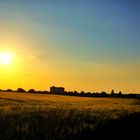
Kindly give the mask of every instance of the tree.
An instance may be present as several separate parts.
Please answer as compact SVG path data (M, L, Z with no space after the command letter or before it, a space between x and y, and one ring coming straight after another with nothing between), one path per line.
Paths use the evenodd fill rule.
M9 92L12 92L12 89L8 89L5 91Z
M119 95L122 95L122 92L120 90Z
M112 90L111 93L111 95L114 95L114 90Z
M35 89L31 89L27 92L31 93L35 93L36 92Z
M102 91L100 95L103 97L104 97L108 94L104 91Z
M24 89L20 88L19 89L18 87L17 92L26 92Z

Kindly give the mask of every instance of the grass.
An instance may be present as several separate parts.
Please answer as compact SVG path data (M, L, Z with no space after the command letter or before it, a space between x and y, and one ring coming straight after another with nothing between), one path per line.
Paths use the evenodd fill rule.
M51 95L19 93L7 93L1 92L0 95L0 140L52 140L67 139L72 140L81 139L85 139L89 136L95 137L93 138L97 140L100 136L100 133L106 132L106 128L110 131L109 125L111 120L113 125L115 120L121 122L121 119L136 114L136 115L140 113L140 100L136 99L106 98L96 98L78 97ZM130 122L129 120L127 124Z

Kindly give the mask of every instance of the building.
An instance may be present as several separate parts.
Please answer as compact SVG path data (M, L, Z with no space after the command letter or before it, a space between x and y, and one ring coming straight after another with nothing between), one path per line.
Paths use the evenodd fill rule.
M65 92L65 88L61 87L57 87L53 86L51 87L50 88L50 92L53 93L64 93Z

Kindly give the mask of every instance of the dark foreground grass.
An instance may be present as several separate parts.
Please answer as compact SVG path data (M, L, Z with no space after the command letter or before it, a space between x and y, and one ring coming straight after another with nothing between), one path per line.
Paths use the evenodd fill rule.
M121 111L113 110L109 112L103 111L102 112L89 110L64 109L60 109L56 108L43 110L39 109L24 109L16 108L18 109L4 110L0 110L0 140L74 140L91 139L95 139L95 140L99 139L118 140L122 139L124 140L129 138L134 140L140 138L138 132L140 129L140 113L134 113L130 115L125 111Z

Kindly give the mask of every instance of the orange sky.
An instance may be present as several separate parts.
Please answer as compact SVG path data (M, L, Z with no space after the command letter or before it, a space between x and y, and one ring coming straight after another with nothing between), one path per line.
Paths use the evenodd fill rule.
M16 1L12 2L8 1L2 1L0 5L0 54L7 52L12 56L13 60L10 64L6 65L0 63L0 89L9 89L7 88L15 89L21 87L27 90L31 88L38 90L49 90L49 86L62 86L66 88L66 90L88 91L92 92L101 91L105 91L109 92L113 89L117 92L121 91L125 93L140 93L140 45L139 47L140 41L139 36L140 34L139 5L132 2L127 3L122 3L118 1L111 2L102 0L103 4L97 1L81 1L75 0L75 3L71 2L53 2L49 0L40 2L31 0L28 2L24 2Z

